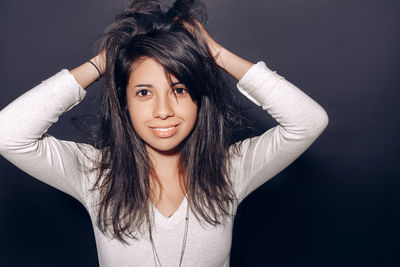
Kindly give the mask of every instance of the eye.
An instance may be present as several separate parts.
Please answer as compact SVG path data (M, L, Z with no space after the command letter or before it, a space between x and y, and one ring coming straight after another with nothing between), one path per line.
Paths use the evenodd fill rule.
M136 95L137 95L142 97L150 95L150 92L146 89L142 89L138 91L137 90Z
M183 95L188 92L187 91L185 88L179 87L174 89L173 90L174 94L181 95Z

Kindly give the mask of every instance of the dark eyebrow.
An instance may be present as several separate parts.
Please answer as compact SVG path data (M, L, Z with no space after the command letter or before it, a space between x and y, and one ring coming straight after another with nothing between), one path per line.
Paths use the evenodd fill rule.
M146 87L151 88L154 86L150 84L138 84L133 87ZM180 84L184 84L183 83L178 81L178 82L171 83L171 84L170 86L172 87Z
M147 87L151 88L154 86L150 84L138 84L133 87Z
M178 81L177 82L171 83L170 87L171 85L171 87L175 86L179 84L182 84L183 86L183 83Z

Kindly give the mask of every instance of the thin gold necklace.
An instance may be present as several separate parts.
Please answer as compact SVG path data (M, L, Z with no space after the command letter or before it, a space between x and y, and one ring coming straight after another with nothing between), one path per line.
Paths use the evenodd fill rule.
M189 221L189 203L187 203L187 207L185 219L185 227L184 234L181 251L180 259L179 264L178 266L181 267L183 259L185 249L186 245L187 236ZM162 267L161 262L158 255L152 236L152 232L150 226L149 228L149 234L153 252L153 256L154 262L155 267Z

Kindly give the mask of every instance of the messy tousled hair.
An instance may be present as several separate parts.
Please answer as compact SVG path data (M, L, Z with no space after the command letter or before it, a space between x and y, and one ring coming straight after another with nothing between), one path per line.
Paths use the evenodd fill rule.
M194 0L176 0L170 8L164 9L158 1L132 1L129 7L120 13L105 31L101 49L106 50L106 67L104 91L99 115L100 121L96 146L101 152L96 162L97 179L91 190L98 190L99 194L97 225L103 233L109 233L123 243L127 243L125 238L138 238L137 232L144 224L151 228L153 224L150 201L150 177L156 176L143 141L133 128L126 105L126 89L130 73L136 62L144 58L152 58L162 65L166 73L174 76L186 86L193 101L197 103L198 109L197 120L193 130L179 147L180 151L179 171L182 183L186 189L189 206L199 221L213 225L221 224L223 216L232 215L232 208L237 199L233 190L233 186L228 176L230 166L228 152L237 149L236 142L244 122L233 103L231 94L196 22L204 17L204 8Z

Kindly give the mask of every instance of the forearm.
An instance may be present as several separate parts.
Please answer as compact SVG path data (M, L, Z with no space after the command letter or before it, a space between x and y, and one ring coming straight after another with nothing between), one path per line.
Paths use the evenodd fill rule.
M75 80L73 76L66 70L64 70L47 79L12 102L0 112L0 149L8 147L15 149L17 146L21 147L34 142L42 137L43 133L45 133L52 123L55 123L60 115L69 110L83 99L86 93Z
M86 62L81 65L75 68L70 71L73 75L76 81L85 89L89 86L99 78L99 73L97 69L90 63ZM101 73L101 75L103 75L105 71L104 61L101 54L100 54L90 60L92 62L98 67Z
M217 54L215 57L216 62L218 66L222 68L237 80L240 80L253 64L253 63L250 62L240 57L223 47L216 44L216 46L218 50Z
M12 102L0 112L0 155L25 172L42 181L69 194L85 204L86 200L87 185L85 177L81 167L80 159L85 159L80 149L76 143L58 140L46 133L51 125L58 121L59 116L79 103L87 93L76 81L73 76L68 70L64 69L41 83L25 93Z
M232 172L235 174L236 188L240 201L262 184L285 168L304 152L318 137L326 127L328 123L328 117L326 112L321 106L302 91L279 75L274 71L270 70L263 62L259 62L250 69L238 83L238 89L256 104L260 106L274 118L279 125L270 129L260 136L245 140L241 145L241 155L236 157L232 162L232 166L236 169Z

